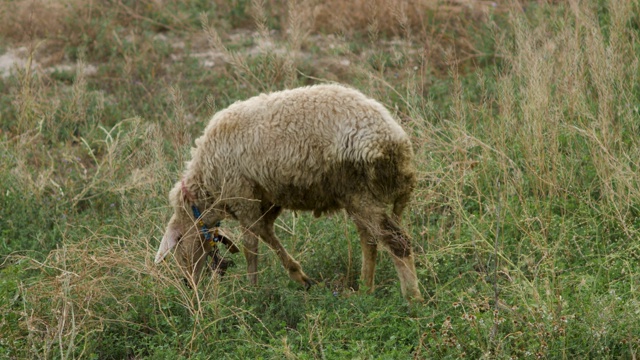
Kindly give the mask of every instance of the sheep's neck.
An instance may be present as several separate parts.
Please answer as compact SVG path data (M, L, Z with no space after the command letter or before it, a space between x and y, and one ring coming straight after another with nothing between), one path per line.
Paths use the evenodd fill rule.
M220 227L220 220L214 226L213 237L208 228L204 223L201 218L201 213L195 203L192 207L193 214L195 218L200 229L201 234L205 237L205 241L209 242L211 246L215 246L219 242L221 241L221 237L219 234L218 228Z

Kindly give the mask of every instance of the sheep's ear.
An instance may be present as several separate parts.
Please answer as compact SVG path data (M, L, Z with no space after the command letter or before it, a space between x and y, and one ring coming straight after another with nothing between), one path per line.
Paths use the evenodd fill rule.
M155 258L155 263L159 263L163 261L163 260L171 250L173 248L177 245L177 243L180 238L181 234L180 232L171 220L165 233Z

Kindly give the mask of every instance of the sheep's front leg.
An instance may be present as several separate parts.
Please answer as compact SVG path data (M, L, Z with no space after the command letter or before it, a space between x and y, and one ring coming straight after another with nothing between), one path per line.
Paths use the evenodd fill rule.
M243 250L244 254L247 264L247 274L249 281L253 286L257 285L258 269L258 245L259 241L255 234L247 229L243 238L243 243L244 245Z
M282 245L280 241L275 234L272 222L265 222L266 217L251 224L244 225L248 228L255 234L259 236L271 249L275 251L284 267L288 271L290 278L308 288L313 284L312 280L303 272L301 266L286 250Z
M274 223L281 211L281 207L264 201L259 204L252 202L243 209L244 216L240 218L241 225L247 229L249 233L259 236L270 248L274 250L287 270L291 279L303 285L308 289L312 284L312 280L303 272L300 265L285 249L275 234L274 229Z
M300 265L285 249L273 231L273 227L269 226L270 227L262 227L259 234L261 238L270 248L274 250L279 257L283 265L288 271L290 278L308 288L313 284L312 280L303 272Z

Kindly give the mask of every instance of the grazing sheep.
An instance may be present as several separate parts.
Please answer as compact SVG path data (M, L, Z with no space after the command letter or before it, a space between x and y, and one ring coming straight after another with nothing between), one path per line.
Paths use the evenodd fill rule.
M176 256L193 286L197 284L207 254L212 249L210 241L204 241L202 230L226 218L236 219L245 230L244 247L250 283L257 284L258 237L274 250L292 279L308 287L312 283L298 263L284 248L274 232L274 222L283 209L314 211L315 217L344 208L356 225L361 239L363 261L361 275L364 285L373 289L378 242L390 252L400 280L402 293L408 300L421 300L409 236L399 227L401 216L416 182L412 162L413 152L408 136L382 105L353 89L337 85L319 85L261 95L234 104L214 116L192 150L192 157L181 181L177 182L168 197L174 210L155 260L160 263L172 248L176 246ZM391 215L386 214L391 206Z

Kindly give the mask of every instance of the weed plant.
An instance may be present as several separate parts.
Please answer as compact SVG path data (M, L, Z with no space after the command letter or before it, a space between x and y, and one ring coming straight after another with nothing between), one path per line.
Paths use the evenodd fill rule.
M566 2L370 1L209 1L193 0L85 2L81 1L19 0L0 3L0 52L23 51L25 64L0 79L0 358L179 359L235 358L287 359L594 358L636 358L640 343L640 302L636 293L640 282L640 169L639 6L637 1L571 0ZM387 255L379 258L374 293L358 292L360 254L357 234L344 214L316 220L307 214L284 213L275 229L286 247L320 283L307 292L289 280L273 253L261 244L259 286L248 286L243 258L222 278L208 274L196 292L186 288L172 258L157 266L152 262L169 215L167 192L178 178L194 141L213 113L235 101L268 91L333 81L351 85L386 104L413 138L420 183L404 220L413 235L418 272L426 303L408 306L401 297L395 271Z

